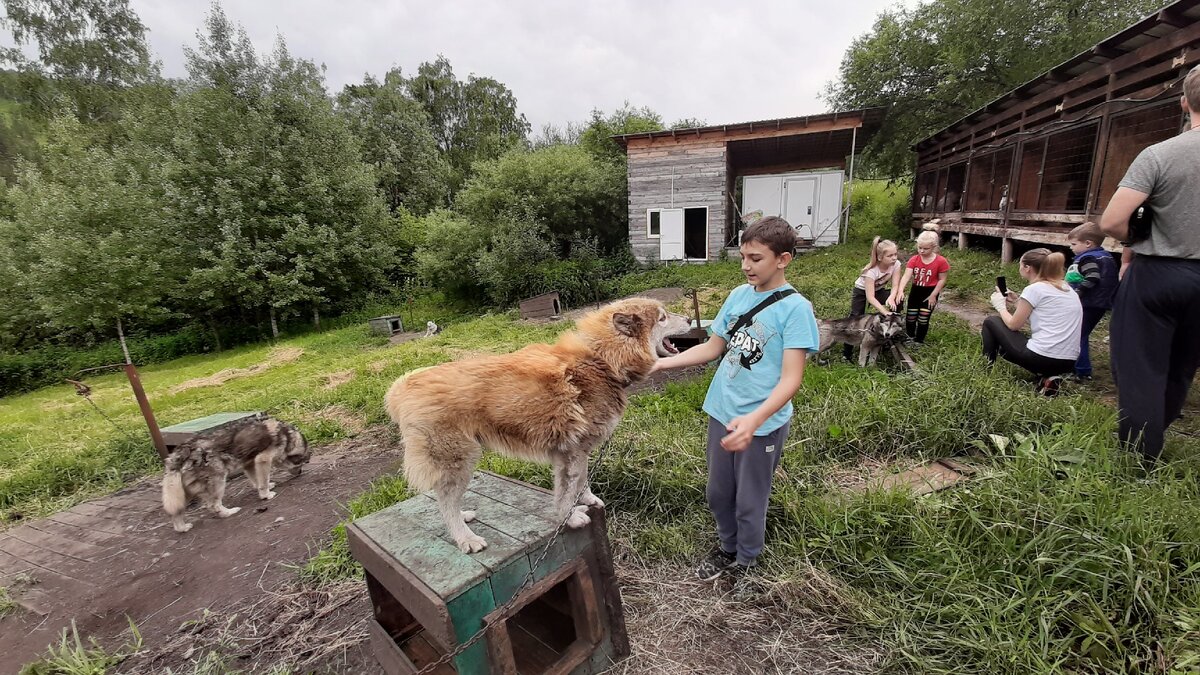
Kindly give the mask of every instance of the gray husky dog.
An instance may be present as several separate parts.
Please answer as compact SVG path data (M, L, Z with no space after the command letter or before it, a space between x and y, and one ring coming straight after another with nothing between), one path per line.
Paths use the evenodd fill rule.
M271 469L277 465L285 465L292 475L300 475L303 465L310 460L310 452L306 440L295 427L260 413L231 423L214 431L196 436L175 448L166 459L162 488L163 506L177 532L187 532L192 526L183 516L191 497L197 497L221 519L239 513L241 507L227 508L222 503L228 474L240 467L258 491L260 498L266 500L275 497L270 480Z
M841 343L860 346L859 365L864 366L875 362L880 351L891 342L904 334L904 317L899 313L893 313L887 316L876 314L869 314L839 319L818 321L820 340L819 351L824 352L835 344Z

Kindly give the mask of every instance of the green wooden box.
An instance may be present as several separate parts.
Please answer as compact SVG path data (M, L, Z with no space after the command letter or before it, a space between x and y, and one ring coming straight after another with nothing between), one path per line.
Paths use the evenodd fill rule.
M372 649L385 671L392 674L414 673L468 641L490 621L487 635L433 673L557 673L579 675L602 672L630 651L608 543L603 509L590 508L591 526L552 537L559 524L553 514L552 495L546 490L488 472L477 472L464 499L464 509L476 511L477 519L469 526L489 543L485 551L464 555L451 541L430 492L353 521L346 529L351 552L363 566L374 611L370 623Z
M161 433L165 445L170 449L185 442L193 436L197 434L213 430L237 420L258 414L257 412L241 412L219 413L162 428Z

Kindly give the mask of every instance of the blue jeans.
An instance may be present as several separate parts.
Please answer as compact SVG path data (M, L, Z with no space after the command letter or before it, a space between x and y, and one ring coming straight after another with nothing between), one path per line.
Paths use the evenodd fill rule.
M1081 350L1074 367L1076 375L1089 377L1093 374L1089 351L1089 338L1090 334L1108 310L1103 308L1094 308L1084 307L1081 334Z

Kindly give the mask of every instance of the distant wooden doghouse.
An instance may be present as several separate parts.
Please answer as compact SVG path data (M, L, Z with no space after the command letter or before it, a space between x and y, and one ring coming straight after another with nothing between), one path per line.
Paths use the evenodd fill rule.
M368 322L372 333L390 336L404 331L402 320L399 315L389 315L372 318Z
M520 319L538 319L556 317L562 315L562 307L558 291L551 291L522 301L519 305Z

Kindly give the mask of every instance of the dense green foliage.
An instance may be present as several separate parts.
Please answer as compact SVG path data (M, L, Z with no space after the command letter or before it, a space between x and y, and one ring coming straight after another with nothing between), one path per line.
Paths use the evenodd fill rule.
M1067 0L996 3L989 0L936 0L882 11L871 30L854 40L842 58L837 80L828 87L825 97L836 110L885 105L889 109L882 129L869 147L870 160L865 167L883 176L900 176L911 172L915 158L910 146L1136 21L1167 3L1163 0Z

